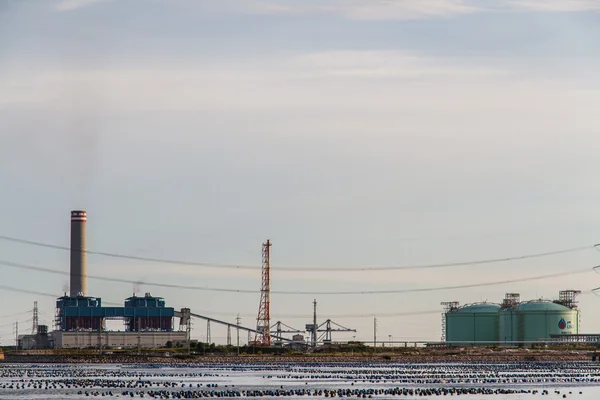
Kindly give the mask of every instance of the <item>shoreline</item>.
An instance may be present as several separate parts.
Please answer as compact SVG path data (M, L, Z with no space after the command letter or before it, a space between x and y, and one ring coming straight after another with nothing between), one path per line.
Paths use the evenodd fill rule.
M561 350L519 350L487 351L468 349L463 349L450 352L421 352L398 354L387 353L369 354L313 354L283 355L176 355L167 357L150 355L118 354L105 355L95 354L17 354L5 353L4 360L0 360L0 364L76 364L83 363L92 364L96 363L109 364L263 364L286 363L306 364L317 363L474 363L541 362L556 362L591 361L593 352L586 350L569 351Z

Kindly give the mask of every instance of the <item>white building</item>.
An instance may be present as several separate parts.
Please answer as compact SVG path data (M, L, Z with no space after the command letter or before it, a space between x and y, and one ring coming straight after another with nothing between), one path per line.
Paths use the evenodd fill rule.
M157 348L164 347L168 342L172 342L174 346L178 343L185 343L187 336L186 332L138 332L108 331L98 332L88 331L68 332L57 331L52 332L55 348L73 349L76 348L97 348L101 347L106 348Z

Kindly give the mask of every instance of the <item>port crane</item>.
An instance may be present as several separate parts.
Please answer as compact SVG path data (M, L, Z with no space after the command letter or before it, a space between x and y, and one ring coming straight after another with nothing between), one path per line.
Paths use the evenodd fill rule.
M347 328L336 323L330 319L328 319L316 329L316 332L322 332L318 339L318 341L326 345L332 343L332 332L356 332L356 329Z
M277 338L275 345L279 346L283 344L281 338L282 338L282 334L286 333L299 334L304 332L287 325L280 321L278 321L270 328L272 336Z

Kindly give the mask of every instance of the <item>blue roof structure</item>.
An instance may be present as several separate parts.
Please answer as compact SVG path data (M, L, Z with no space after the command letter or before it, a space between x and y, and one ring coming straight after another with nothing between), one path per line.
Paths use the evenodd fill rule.
M102 307L102 302L100 298L79 296L75 297L65 296L57 299L57 322L61 330L67 330L84 325L96 329L102 325L99 321L106 319L116 319L121 318L127 320L129 328L135 330L140 321L143 325L159 329L172 330L172 323L167 322L175 316L175 310L171 307L167 307L164 299L160 297L155 297L147 293L144 297L133 296L126 299L123 307ZM77 322L69 324L68 320Z

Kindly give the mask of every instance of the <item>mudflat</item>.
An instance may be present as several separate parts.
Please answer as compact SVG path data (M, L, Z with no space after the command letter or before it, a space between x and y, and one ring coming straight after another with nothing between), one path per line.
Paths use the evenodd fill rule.
M141 354L60 354L32 352L7 353L1 363L116 363L173 364L198 363L202 364L235 363L276 363L280 362L307 363L327 363L384 362L407 363L474 362L499 363L517 361L590 361L594 352L590 350L520 349L509 348L503 349L493 348L449 348L421 349L400 352L384 351L354 354L344 353L321 353L273 355L263 354L230 354L226 355L220 354L211 355L181 354L163 355Z

